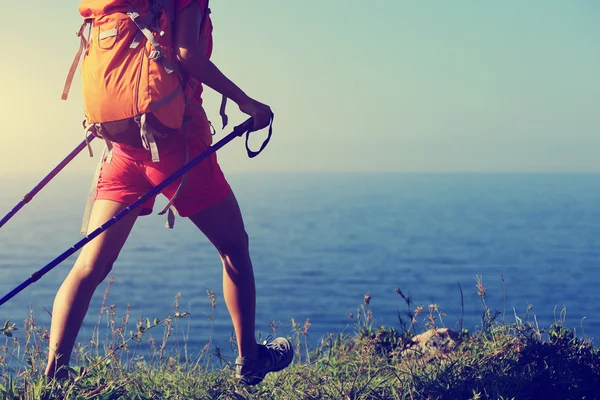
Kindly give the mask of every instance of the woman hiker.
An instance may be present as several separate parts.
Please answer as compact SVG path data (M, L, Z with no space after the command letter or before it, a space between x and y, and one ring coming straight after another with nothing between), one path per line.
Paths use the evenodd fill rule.
M201 83L207 85L236 103L241 111L254 119L254 131L269 126L272 115L270 107L250 97L231 81L209 60L212 49L212 27L207 13L207 0L174 0L174 46L180 70L198 87L187 106L186 138L180 134L155 139L160 153L160 162L153 162L149 151L139 143L113 141L110 161L102 164L88 227L91 232L184 165L186 157L186 145L190 159L205 151L212 141L209 123L202 108ZM278 338L265 345L257 343L255 337L255 283L247 235L238 203L213 154L189 171L184 185L172 203L180 216L189 218L217 249L223 264L223 289L225 301L235 330L239 354L236 360L235 376L242 382L251 385L259 384L267 373L282 370L290 364L293 358L293 348L286 338ZM154 203L154 199L129 214L84 246L73 267L58 291L53 304L48 365L45 372L47 376L59 379L67 377L69 361L75 341L95 290L109 273L127 239L138 216L151 214ZM174 184L166 187L162 193L170 200L179 186ZM100 2L84 0L80 8L86 3Z

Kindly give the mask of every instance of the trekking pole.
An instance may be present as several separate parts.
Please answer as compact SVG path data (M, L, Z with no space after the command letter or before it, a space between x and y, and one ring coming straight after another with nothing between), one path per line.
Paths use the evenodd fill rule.
M119 212L113 217L71 247L41 269L35 272L25 281L9 293L0 299L0 307L21 291L38 280L44 275L96 237L138 207L143 204L188 171L236 137L241 136L246 132L246 148L250 157L254 157L262 151L269 141L272 133L272 115L269 130L269 134L259 150L255 152L250 150L248 146L248 141L250 130L253 125L253 118L250 118L243 123L235 127L233 131L187 164L172 175L164 180L148 192L141 196L133 203Z
M22 200L0 220L0 228L4 225L22 208L48 183L71 161L82 151L95 136L90 134L70 153L40 182L28 193L24 196Z

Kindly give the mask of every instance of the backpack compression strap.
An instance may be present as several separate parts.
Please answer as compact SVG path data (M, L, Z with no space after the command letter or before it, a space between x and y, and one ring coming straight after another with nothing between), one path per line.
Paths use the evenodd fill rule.
M77 34L80 39L80 46L75 56L67 76L66 80L61 97L61 99L66 101L68 97L72 83L80 61L81 57L83 53L87 48L89 43L89 37L91 34L91 27L88 33L88 39L85 38L84 33L85 28L91 25L91 20L84 20Z
M143 20L139 13L133 10L126 13L136 25L143 36L145 36L154 49L148 57L162 64L168 74L175 73L179 70L168 60L161 46L155 38L149 26L158 16L160 9L169 1L161 0L157 0L153 5L149 14ZM138 34L130 46L130 48L137 48L141 42L141 38ZM172 16L172 12L165 6L170 17Z

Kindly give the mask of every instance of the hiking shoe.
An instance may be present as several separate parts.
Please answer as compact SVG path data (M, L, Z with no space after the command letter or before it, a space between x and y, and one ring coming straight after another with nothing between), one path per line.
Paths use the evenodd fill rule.
M258 344L258 359L252 360L241 357L236 357L236 362L235 375L238 380L248 385L255 385L261 383L267 373L280 371L289 366L293 359L294 353L293 348L289 340L280 337L269 343Z

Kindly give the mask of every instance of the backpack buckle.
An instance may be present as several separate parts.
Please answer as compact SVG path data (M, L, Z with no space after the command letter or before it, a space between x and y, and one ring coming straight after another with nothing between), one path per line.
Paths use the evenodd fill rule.
M132 11L127 12L127 14L137 26L138 25L141 23L141 15L138 13L132 10Z
M156 61L163 57L161 52L157 50L152 50L149 55L149 59L155 60Z

